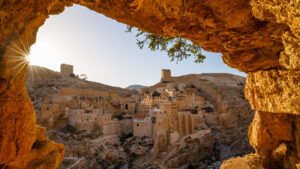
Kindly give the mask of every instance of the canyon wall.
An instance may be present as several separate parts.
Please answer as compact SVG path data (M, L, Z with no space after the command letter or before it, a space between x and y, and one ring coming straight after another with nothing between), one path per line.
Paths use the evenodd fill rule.
M221 168L296 168L300 158L299 141L300 129L299 118L300 110L299 106L300 94L299 86L300 76L300 16L300 1L294 0L221 0L217 1L207 0L196 1L170 0L112 0L108 1L100 0L47 0L43 1L37 0L0 0L0 120L0 167L7 168L56 168L62 159L63 153L63 145L55 144L44 137L45 130L36 125L36 119L32 104L27 94L25 86L28 63L25 56L29 53L29 47L34 43L38 29L50 15L61 13L66 6L70 6L74 3L82 5L116 20L142 29L149 32L165 36L180 36L188 39L199 45L208 51L223 53L223 59L226 64L241 71L248 73L245 93L256 113L254 120L251 125L249 131L250 141L257 153L225 161Z

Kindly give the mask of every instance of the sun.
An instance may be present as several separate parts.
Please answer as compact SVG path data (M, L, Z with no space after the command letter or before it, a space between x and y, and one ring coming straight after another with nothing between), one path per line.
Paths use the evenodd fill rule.
M32 59L32 55L31 57L30 52L26 57L26 59L29 63L29 65Z
M29 54L29 46L27 41L23 41L19 35L20 34L17 34L19 39L15 41L8 41L8 45L6 47L11 51L9 56L8 54L8 59L7 63L11 65L11 68L13 73L12 80L20 74L18 73L25 72L28 70L29 61L27 58L27 57Z
M29 55L27 55L27 60L29 61L30 65L39 65L43 64L44 63L42 62L47 60L47 55L49 55L47 49L43 44L37 43L33 45L31 46L33 47L31 47Z
M16 77L21 73L28 72L28 68L32 74L33 71L36 71L32 65L36 65L45 67L49 67L49 65L53 65L55 63L59 64L60 63L59 59L55 59L58 55L58 54L54 52L57 51L53 47L53 45L49 45L46 40L41 40L37 43L33 45L30 47L27 42L25 37L23 39L18 35L19 39L13 42L9 41L8 40L9 45L7 47L11 52L8 63L12 65L12 69L14 73L12 78L14 79Z
M42 38L37 39L37 42L31 46L30 50L30 54L27 57L27 59L30 63L30 65L35 65L44 67L52 69L52 70L56 70L57 69L57 65L61 65L59 64L62 63L63 59L64 58L63 53L60 49L59 46L55 45L52 41L50 41L46 38L40 37Z

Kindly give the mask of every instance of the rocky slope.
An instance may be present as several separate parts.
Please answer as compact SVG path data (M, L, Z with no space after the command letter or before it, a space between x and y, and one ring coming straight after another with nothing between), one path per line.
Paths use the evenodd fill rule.
M159 156L163 161L164 165L169 168L176 168L188 165L204 169L216 163L237 155L242 155L253 151L249 143L247 136L247 131L254 114L250 107L249 103L244 96L245 77L228 74L213 74L196 74L173 77L166 81L162 81L152 86L142 89L140 95L144 93L151 93L162 87L175 86L178 84L184 84L192 90L190 91L197 95L207 99L212 106L210 111L203 116L204 126L204 130L182 139L182 148L172 154L164 153ZM90 132L82 130L77 130L73 127L69 125L53 129L48 129L47 136L52 140L65 145L65 156L62 164L59 168L66 168L72 166L79 169L88 167L93 168L105 168L122 167L129 168L152 167L158 167L163 164L158 160L153 160L152 153L153 145L153 141L135 137L122 135L105 136L99 131ZM40 113L42 103L45 96L59 91L60 87L66 86L75 88L79 87L89 89L89 88L114 91L124 95L136 94L136 92L104 85L72 77L64 77L58 73L45 68L35 66L31 68L33 71L29 71L29 76L40 78L28 78L27 82L27 87L29 95L33 101L34 108Z
M27 80L27 85L26 83L28 93L33 103L33 106L38 116L41 114L41 110L42 104L46 96L56 93L63 87L73 88L86 89L98 91L106 91L115 93L121 96L128 96L138 93L134 91L121 88L111 86L95 82L85 80L75 77L66 77L57 72L51 70L43 67L37 66L30 66L28 71Z
M96 132L89 133L81 130L77 130L71 126L66 126L58 130L51 130L46 134L53 140L59 142L64 143L66 150L64 159L62 163L59 168L64 169L73 166L74 169L97 168L97 169L116 168L136 168L152 166L154 167L155 165L150 158L150 151L154 142L148 138L142 138L123 135L121 136L113 135L105 136L100 134Z
M39 83L45 83L45 85L52 85L52 83L57 83L55 84L60 85L56 87L66 87L75 88L88 89L102 91L107 91L114 92L120 95L130 95L134 93L133 91L127 90L122 88L116 87L111 86L95 82L82 79L79 78L74 76L75 77L66 77L62 75L58 72L42 67L38 66L29 66L27 77L27 87L31 87L33 85L44 85Z
M294 136L290 142L276 135L269 135L274 140L278 140L277 143L263 151L256 150L256 154L234 159L225 163L223 167L232 168L236 164L240 163L240 168L258 168L262 165L266 168L274 168L273 165L278 168L296 168L300 161L298 137L300 132L298 128L299 104L300 91L299 86L300 75L299 70L299 53L300 26L299 22L300 6L299 1L293 0L244 0L238 1L228 0L212 1L208 0L198 1L182 1L178 0L154 1L141 0L122 1L118 0L102 1L78 0L50 0L46 1L34 0L25 0L21 1L11 0L0 0L0 20L1 24L0 39L0 100L1 104L0 111L0 165L9 168L22 168L36 162L45 168L55 168L61 160L62 151L52 151L51 146L44 147L45 153L39 154L40 147L33 147L34 143L42 137L36 122L35 113L25 88L28 64L25 59L30 46L35 42L37 32L40 27L50 15L62 13L65 7L77 3L106 16L153 33L165 36L182 36L201 46L208 51L221 52L225 63L230 66L249 73L246 85L246 94L251 103L253 109L259 113L289 126L292 122L292 127L283 128L285 133L290 133ZM266 136L264 131L268 131L268 126L261 120L256 120L252 127L251 139L260 140ZM280 158L276 156L268 156L265 152L276 152L282 142L289 145ZM288 122L277 114L293 114ZM43 159L53 159L52 167ZM273 126L279 124L269 121L265 123ZM275 133L279 133L283 130L275 128ZM53 143L53 147L59 149L59 145ZM29 153L34 158L28 158ZM260 118L257 114L254 118Z
M193 146L192 142L185 151L183 150L165 163L173 164L169 166L174 166L174 160L177 160L182 161L181 165L189 162L182 159L205 159L203 155L206 153L206 157L212 162L221 161L229 158L233 156L242 155L253 151L247 138L247 133L249 125L253 118L254 113L251 109L250 105L244 96L244 92L245 78L243 77L229 74L207 73L204 74L196 74L173 77L166 81L161 81L153 86L142 89L143 92L150 93L157 91L157 89L161 87L176 86L176 84L184 84L190 88L197 95L206 98L212 106L212 110L209 112L204 114L203 120L205 121L205 129L211 129L211 137L205 141L203 141L209 144L204 146L208 148L205 152L198 152L193 155L191 155L193 151L198 149ZM198 165L203 167L203 163ZM201 141L197 144L201 145ZM208 166L205 164L204 168ZM209 150L209 146L212 150ZM180 156L184 156L180 159ZM215 160L211 160L212 157Z

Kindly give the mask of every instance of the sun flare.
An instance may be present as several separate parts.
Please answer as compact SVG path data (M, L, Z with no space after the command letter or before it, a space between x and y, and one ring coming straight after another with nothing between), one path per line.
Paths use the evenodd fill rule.
M8 42L7 49L10 50L6 63L12 66L12 79L14 79L22 72L26 72L28 69L29 61L27 58L27 57L29 54L29 47L27 39L25 37L25 40L20 37L18 33L18 40L14 41L6 41Z
M37 65L49 68L53 70L57 70L59 64L63 62L63 52L60 51L58 46L53 43L45 38L41 38L38 43L33 44L30 49L30 53L27 57L27 59L30 63L30 65Z

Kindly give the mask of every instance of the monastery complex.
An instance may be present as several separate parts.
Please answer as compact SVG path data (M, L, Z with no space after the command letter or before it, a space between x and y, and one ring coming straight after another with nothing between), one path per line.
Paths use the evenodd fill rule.
M34 90L29 90L35 108L37 112L37 119L39 124L46 127L49 130L55 130L69 126L73 127L78 131L85 131L88 133L100 135L102 139L108 139L116 136L121 138L130 135L141 138L148 138L153 141L153 146L151 150L151 156L156 159L160 159L169 166L173 165L174 156L178 156L187 145L194 145L187 140L207 140L201 143L203 151L201 154L211 154L215 143L218 142L216 149L224 149L224 146L228 146L230 151L221 153L221 158L227 158L233 154L237 154L242 148L235 148L231 145L233 141L228 142L228 133L230 133L230 138L236 138L240 145L244 147L248 151L248 141L239 139L241 130L246 135L248 122L244 120L239 120L240 109L244 109L246 114L243 118L250 120L253 113L250 108L248 102L244 99L241 84L244 82L238 78L230 81L227 77L222 80L214 81L219 76L211 75L173 77L170 70L166 69L161 70L161 80L155 85L141 89L135 90L120 89L90 82L85 79L81 79L73 73L73 65L61 64L61 72L54 76L52 80L40 78L29 83ZM67 149L66 156L84 155L87 151L83 151L80 147ZM196 151L192 149L188 151L196 156L201 151ZM222 91L235 91L230 95L223 95ZM220 87L214 88L206 82L210 82ZM183 161L176 164L175 168L187 162ZM94 152L95 151L92 147L90 151ZM182 158L187 155L181 154ZM218 140L213 138L218 136ZM226 83L226 88L223 87Z
M134 136L146 136L154 139L166 136L167 143L175 142L179 137L191 134L202 127L200 123L195 124L195 121L201 121L201 118L205 112L206 108L212 106L203 97L195 95L192 88L187 87L184 83L176 85L171 83L164 87L160 87L151 93L143 92L139 95L135 95L128 97L120 96L113 92L63 87L56 93L51 95L47 95L43 101L40 119L43 124L47 124L48 128L59 127L68 123L80 130L88 130L92 131L98 129L102 131L104 135L127 133L133 132ZM73 65L61 64L61 74L64 76L69 76L73 74ZM161 80L166 81L171 78L171 71L163 69ZM59 120L53 118L58 117Z

